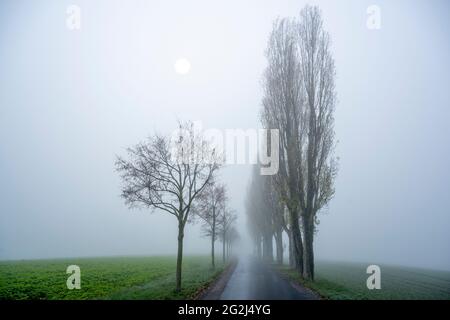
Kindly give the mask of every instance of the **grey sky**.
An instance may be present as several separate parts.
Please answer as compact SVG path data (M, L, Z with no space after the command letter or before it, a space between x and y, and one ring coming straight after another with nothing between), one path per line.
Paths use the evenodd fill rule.
M258 115L262 96L260 81L265 64L264 51L273 20L278 16L295 16L307 2L301 1L41 1L7 1L0 5L0 259L132 254L174 254L176 250L176 223L171 215L128 209L120 198L120 180L114 169L115 154L124 154L124 149L156 131L170 133L175 127L177 119L201 120L206 128L259 128ZM319 258L430 267L450 270L450 196L448 187L450 155L449 29L447 1L309 1L322 9L326 28L331 34L337 71L336 131L340 164L335 197L320 218L321 222L316 240L316 254ZM241 232L245 232L244 197L250 170L248 166L230 166L221 173L229 189L232 205L240 214ZM199 226L191 226L186 232L185 253L207 253L209 241L199 237ZM66 7L76 3L82 10L81 31L71 31L66 28ZM381 30L368 30L366 9L371 3L381 7ZM182 56L192 63L191 72L184 77L174 72L173 65Z

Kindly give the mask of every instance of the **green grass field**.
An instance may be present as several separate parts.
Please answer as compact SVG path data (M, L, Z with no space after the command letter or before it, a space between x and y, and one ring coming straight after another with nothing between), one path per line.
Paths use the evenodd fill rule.
M368 290L366 286L366 281L369 275L365 273L368 264L328 262L320 261L316 263L316 280L313 282L306 282L300 279L295 272L285 267L280 268L280 271L296 281L298 281L317 292L323 297L327 299L446 299L450 299L450 272L429 270L412 268L380 265L381 271L381 290Z
M198 290L205 286L217 276L224 268L219 264L214 271L210 268L210 257L200 256L188 256L183 259L183 269L182 290L179 294L174 292L175 284L175 271L176 261L174 257L122 257L100 258L85 258L19 261L0 261L0 299L155 299L187 299L192 298ZM79 266L81 270L81 289L68 290L66 284L67 277L66 267L73 264Z
M224 269L220 264L214 271L210 267L210 258L205 256L186 256L183 262L183 290L179 293L175 293L175 258L167 256L152 257L127 257L62 259L15 261L0 261L0 299L187 299L191 298L202 288L211 282ZM366 264L326 262L318 261L316 267L316 281L312 283L301 281L295 272L285 267L278 269L283 273L317 292L326 299L450 299L450 272L388 266L381 265L381 290L368 290L366 286ZM78 265L81 269L81 290L68 290L66 286L66 267L72 264Z

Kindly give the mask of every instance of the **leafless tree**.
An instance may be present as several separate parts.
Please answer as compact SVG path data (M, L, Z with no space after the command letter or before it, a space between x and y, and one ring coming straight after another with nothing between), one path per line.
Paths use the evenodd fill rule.
M240 236L238 231L237 230L235 225L233 224L229 230L228 232L227 241L227 251L226 255L228 258L233 255L233 249L236 243L238 243L240 240Z
M222 256L223 262L224 264L227 258L226 250L227 246L227 243L229 239L230 231L237 219L237 217L234 211L228 208L225 201L225 204L219 216L218 225L218 230L222 243L223 246L222 251Z
M305 103L306 137L304 155L307 164L300 166L302 179L299 180L299 200L301 208L304 234L304 278L314 279L314 263L313 240L317 213L334 195L334 181L337 171L336 159L333 154L334 148L334 113L336 98L334 78L335 78L335 65L330 49L330 36L323 28L323 21L318 7L307 6L301 11L298 26L298 46L300 62L300 69L302 80L302 92Z
M275 240L276 254L276 259L277 263L281 265L283 262L283 237L282 239L283 232L286 228L286 225L284 213L285 206L281 199L279 194L275 186L275 179L271 176L263 176L264 190L264 194L265 204L269 212L271 220L272 229L271 231L273 235Z
M277 253L277 261L281 262L283 249L282 244L282 231L281 218L283 206L276 191L273 187L273 180L271 176L266 176L260 175L260 165L255 165L253 169L250 183L247 191L246 206L246 211L248 219L248 223L255 242L256 249L258 255L262 252L262 258L269 262L273 262L273 238L275 234ZM262 249L261 251L261 241L262 243Z
M190 215L191 208L195 200L212 180L215 173L220 167L219 156L207 141L195 131L191 122L179 123L179 129L172 137L157 135L149 138L145 141L127 149L127 158L117 157L116 168L120 174L123 182L122 196L130 207L143 207L173 215L177 219L178 227L178 244L176 274L176 290L181 291L181 277L183 250L184 229Z
M336 160L333 154L334 148L334 112L336 97L334 80L335 76L335 68L330 49L330 36L324 31L320 10L316 7L306 6L301 12L298 20L281 19L275 22L266 53L268 65L264 75L264 92L262 116L262 122L265 127L279 129L280 145L280 164L279 171L274 180L278 191L289 212L285 229L288 233L292 247L295 266L306 279L314 279L314 257L313 244L315 229L318 222L317 213L327 204L334 194L334 181L337 170Z
M246 196L245 205L247 220L247 226L250 234L254 243L255 251L256 255L261 259L263 255L263 248L262 244L264 231L262 220L260 214L260 210L262 206L262 202L263 195L261 191L260 185L257 180L256 182L255 175L259 175L257 166L254 166L251 175L250 181L247 187L247 191Z
M303 270L303 244L299 222L300 216L300 209L298 194L298 187L302 178L300 169L303 161L302 154L305 133L304 104L302 93L302 82L297 44L297 24L295 20L287 19L282 19L275 22L270 36L266 53L268 64L263 77L264 98L263 96L262 122L265 127L279 130L280 144L279 156L280 164L279 171L274 180L281 199L288 209L289 215L290 244L292 248L295 268L302 274Z
M225 208L225 203L227 200L225 186L213 180L210 184L205 187L204 191L200 194L194 211L195 215L203 221L203 231L205 235L211 238L211 260L212 268L215 268L215 242L218 236L218 232L220 219L219 217L221 213Z

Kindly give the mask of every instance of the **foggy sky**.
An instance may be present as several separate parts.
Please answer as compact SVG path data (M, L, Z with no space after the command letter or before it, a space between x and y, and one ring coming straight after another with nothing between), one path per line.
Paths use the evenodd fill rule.
M0 7L0 259L149 254L176 254L176 222L173 216L162 213L128 209L120 197L120 179L114 168L115 155L124 155L125 149L155 132L172 133L178 120L200 120L206 128L258 128L262 94L261 77L266 63L263 52L275 17L296 16L307 1L292 1L18 1L6 0ZM337 73L336 137L338 141L336 155L340 158L335 197L325 212L320 213L320 223L315 245L318 259L345 260L418 266L450 270L450 193L450 125L449 5L447 1L355 1L309 1L322 9L326 29L330 32ZM223 169L221 175L228 187L232 205L239 214L239 231L246 233L244 199L250 172L250 166L234 165ZM209 253L209 241L200 235L198 224L186 229L185 254ZM66 8L70 3L81 7L81 31L70 31L66 26ZM366 8L373 3L381 7L381 30L368 30ZM183 76L175 73L173 66L177 58L187 58L192 64L191 72Z

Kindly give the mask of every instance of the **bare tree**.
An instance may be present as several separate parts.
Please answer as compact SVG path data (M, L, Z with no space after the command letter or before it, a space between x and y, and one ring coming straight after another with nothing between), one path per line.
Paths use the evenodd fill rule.
M272 233L275 239L276 255L276 259L277 263L281 265L283 262L283 232L286 228L285 218L284 213L285 206L281 200L280 196L275 186L275 179L271 176L263 176L264 184L264 192L265 206L269 209L272 227Z
M254 245L254 253L258 258L262 258L262 232L258 225L253 217L255 211L251 209L251 208L247 203L246 207L247 221L247 226L252 240ZM247 201L248 204L251 201ZM247 194L247 198L249 197Z
M304 278L314 279L314 262L313 241L317 212L334 196L334 189L333 185L337 170L336 160L333 155L334 147L334 112L336 97L334 80L335 76L335 65L330 49L330 35L324 30L320 11L318 7L306 6L301 12L298 27L298 46L300 61L300 70L302 78L302 93L305 99L305 117L307 132L304 151L305 155L306 165L300 166L302 179L299 180L299 200L302 210L302 215L304 235Z
M219 216L219 224L218 222L219 229L218 229L222 243L223 246L222 251L222 255L223 263L225 263L227 257L226 250L227 246L227 242L229 239L229 232L231 229L237 218L237 217L233 210L230 210L226 205L226 201L225 204Z
M281 199L288 209L289 215L290 246L292 250L295 268L302 274L303 270L303 244L299 222L301 209L298 196L300 182L303 178L301 168L303 162L302 151L305 136L304 105L302 93L302 81L296 41L297 37L297 26L296 21L288 19L282 19L275 22L270 36L266 53L268 64L264 74L263 83L264 92L262 113L261 117L263 125L267 128L278 129L280 138L280 166L279 171L274 180Z
M179 129L176 134L169 137L158 135L151 137L146 141L127 149L128 154L127 159L118 156L116 163L116 169L121 175L123 182L122 196L130 207L145 207L172 215L177 219L178 227L178 244L176 274L176 290L181 291L181 278L184 230L187 221L194 201L212 180L215 173L219 168L219 157L207 141L195 131L191 122L179 123Z
M259 181L256 182L255 175L259 175L257 166L254 166L249 183L247 189L245 204L247 220L247 226L253 241L254 242L255 252L259 259L263 257L263 248L262 244L264 231L263 225L260 213L260 210L262 206L262 199L263 195L260 186Z
M315 229L318 222L317 213L327 204L334 194L333 185L337 170L336 160L333 155L334 147L334 110L336 99L334 80L335 76L335 68L330 49L330 36L324 31L320 10L316 7L307 6L301 11L299 20L282 19L275 22L266 53L268 65L264 75L264 91L262 119L264 127L279 129L280 143L280 171L275 177L276 187L289 212L288 223L285 228L288 233L293 250L294 265L306 279L314 279L314 257L313 244Z
M203 222L203 231L205 235L211 238L211 260L212 268L215 268L215 242L218 236L219 220L219 216L222 210L224 210L227 199L225 186L213 180L211 184L207 185L204 190L199 196L194 212Z
M260 175L260 165L255 165L252 172L251 181L247 190L246 209L248 220L248 224L253 235L258 254L259 254L262 240L262 258L269 262L273 262L273 236L277 241L277 261L282 261L282 233L281 216L283 213L283 205L280 200L277 192L273 187L273 177Z
M233 253L233 249L236 243L237 243L240 241L240 237L239 233L236 228L234 224L233 224L228 232L227 241L227 252L226 256L229 258Z

